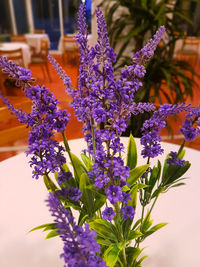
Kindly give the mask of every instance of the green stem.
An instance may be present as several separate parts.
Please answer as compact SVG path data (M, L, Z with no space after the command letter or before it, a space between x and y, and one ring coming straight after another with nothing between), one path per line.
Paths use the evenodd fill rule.
M92 137L93 151L94 155L95 154L96 148L95 142L95 138L94 129L92 121L92 117L90 117L90 122Z
M179 156L183 149L185 144L186 140L184 139L177 153L177 158Z
M150 216L151 212L152 212L153 208L154 207L160 193L155 197L155 198L150 209L147 214L147 217Z
M63 140L66 151L68 154L70 159L75 173L78 178L78 175L74 164L70 150L70 148L64 132L63 130L62 132Z
M114 203L114 205L116 211L116 215L119 222L120 219L120 208L118 203L117 201L115 205Z
M124 247L122 251L123 261L123 266L126 267L127 265L126 254L125 249Z
M143 205L142 208L141 223L143 222L144 215L145 205Z
M116 212L117 221L119 222L120 227L119 231L120 229L120 238L123 243L123 238L124 240L123 236L122 225L120 223L120 208L118 202L114 204L114 205ZM127 261L126 257L125 246L122 250L122 251L123 267L126 267L127 265Z

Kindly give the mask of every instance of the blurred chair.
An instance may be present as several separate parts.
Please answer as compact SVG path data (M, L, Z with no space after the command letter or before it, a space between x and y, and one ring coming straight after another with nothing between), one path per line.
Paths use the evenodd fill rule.
M78 46L76 42L76 40L74 40L74 37L69 35L64 35L63 38L63 55L63 63L64 65L67 59L67 63L77 63L79 59Z
M42 34L46 32L45 31L44 29L34 29L34 33L38 34Z
M20 140L27 139L28 135L28 129L26 126L19 123L17 118L13 115L11 115L11 113L7 106L3 106L5 105L0 100L0 146L11 146L18 142ZM25 97L8 97L10 101L16 108L20 108L25 112L30 112L32 104L30 100Z
M8 60L12 60L13 61L19 65L23 67L24 67L24 61L22 52L22 48L18 48L20 49L10 50L1 50L0 48L0 56L6 56ZM8 75L6 74L0 73L0 87L1 91L3 94L7 94L7 88L5 87L5 83L8 78Z
M13 50L5 50L4 48L2 51L0 47L0 56L6 56L8 60L11 60L15 62L19 65L23 67L24 67L24 62L23 57L22 48L17 49Z
M46 40L41 40L40 47L40 53L37 55L33 55L31 59L31 64L40 66L42 70L44 78L46 76L45 73L44 67L45 67L49 81L51 82L51 78L48 66L48 58L47 60L48 52L48 41Z
M197 63L199 56L199 47L200 41L198 37L187 37L183 40L183 44L182 47L177 53L177 59L182 60L188 61L189 63L195 67Z
M26 39L24 34L19 34L17 35L11 35L10 40L11 38L11 42L22 42L27 43Z

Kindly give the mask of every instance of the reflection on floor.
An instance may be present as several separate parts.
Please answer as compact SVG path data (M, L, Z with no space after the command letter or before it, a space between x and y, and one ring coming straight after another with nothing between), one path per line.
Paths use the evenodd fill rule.
M40 67L36 66L29 66L29 67L33 73L33 77L35 77L40 85L44 85L52 91L58 99L60 103L61 108L66 108L71 114L70 121L66 129L66 135L68 140L83 137L82 130L82 123L78 122L74 114L73 110L70 106L71 97L65 92L65 88L62 82L59 78L52 66L49 64L50 73L52 82L50 82L47 75L45 77ZM16 142L10 148L11 144L4 144L3 147L0 143L0 161L1 161L22 151L24 151L27 144L27 137L25 137L21 140ZM163 141L179 144L182 142L182 137L178 131L179 127L181 124L180 120L175 121L171 119L171 124L174 131L174 136L169 135L167 131L162 131ZM66 64L63 68L70 77L75 88L77 85L78 69L77 65L72 62L70 64ZM192 104L196 106L200 104L200 92L199 88L194 88L194 96ZM200 138L195 141L185 145L200 150ZM19 125L16 119L12 118L14 119L9 121L9 125ZM61 56L54 56L59 63L63 66ZM12 93L14 95L21 95L20 91L15 89ZM60 142L61 138L61 135L57 135L56 137ZM0 130L2 130L5 125L1 123ZM188 99L187 103L191 103L191 99ZM16 151L9 151L13 150L13 146ZM0 107L2 106L2 102L0 102ZM200 74L200 68L199 71Z

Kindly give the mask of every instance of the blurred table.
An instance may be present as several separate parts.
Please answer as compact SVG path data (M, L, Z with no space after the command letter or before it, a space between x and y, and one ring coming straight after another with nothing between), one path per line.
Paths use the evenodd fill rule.
M25 37L27 41L28 45L29 45L35 48L35 52L38 54L40 52L41 40L45 40L48 41L49 46L50 48L50 42L49 37L48 35L44 33L45 34L40 34L28 33L30 34L25 34Z
M1 215L0 224L0 266L5 267L11 267L15 266L26 267L37 267L42 266L55 267L59 267L63 266L63 260L58 257L62 251L62 243L58 237L53 238L48 240L44 240L47 233L40 230L30 233L27 232L32 228L39 225L53 221L44 202L47 197L47 193L44 185L42 179L37 180L31 179L31 169L28 164L28 160L24 154L20 154L0 163L0 211ZM150 256L144 260L143 267L186 267L191 266L196 267L200 266L199 248L200 238L200 229L199 231L200 219L199 207L200 195L199 160L200 152L192 149L187 148L185 158L190 160L192 165L184 177L191 177L186 181L186 185L172 190L161 196L152 213L152 217L155 224L162 222L168 222L169 224L148 238L142 245L145 254ZM69 141L72 152L79 156L81 150L86 147L82 139L78 139ZM165 157L171 150L176 151L180 147L172 144L162 143L166 154L159 158L163 161ZM139 157L138 164L144 164L145 160ZM126 146L129 139L123 138L123 142ZM137 209L136 213L138 217L141 211ZM138 138L135 143L140 147Z
M29 45L25 43L17 42L3 42L5 43L0 43L0 49L3 50L11 50L9 51L15 50L21 48L22 48L23 57L24 65L27 69L28 67L28 66L31 61L31 51L30 53Z

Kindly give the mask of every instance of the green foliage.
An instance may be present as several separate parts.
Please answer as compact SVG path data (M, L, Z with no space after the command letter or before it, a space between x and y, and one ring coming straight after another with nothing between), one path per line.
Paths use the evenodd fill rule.
M149 164L144 164L146 165L142 165L135 168L130 171L129 178L128 177L127 181L129 184L131 186L136 183L139 178L145 173L149 166Z
M128 201L128 205L132 206L136 212L138 220L127 218L125 221L120 210L125 205L119 201L112 206L116 215L111 222L102 218L102 211L108 203L104 189L96 189L92 180L88 178L88 171L92 169L93 161L87 155L81 154L82 161L76 156L70 152L71 165L73 169L74 177L73 177L61 184L57 183L58 175L55 171L55 181L48 176L44 176L44 181L46 186L49 191L54 193L63 188L78 187L82 194L78 201L74 201L67 197L64 199L61 195L59 198L67 210L73 214L74 209L78 212L78 224L82 226L87 222L91 230L96 231L96 239L101 247L101 251L100 255L109 267L141 267L142 263L146 256L140 256L143 249L139 246L144 240L168 224L166 223L160 223L153 225L153 221L151 217L152 210L160 194L167 192L171 188L183 185L182 177L189 168L190 164L187 160L183 167L168 164L166 159L170 156L168 154L163 164L158 160L157 165L150 168L150 164L137 166L137 151L136 144L132 135L130 135L127 151L126 160L127 166L131 168L127 183L122 190L131 195L131 200ZM41 229L48 232L46 239L58 236L57 223L47 223L34 228L29 232ZM185 154L184 141L177 154L182 160ZM139 202L142 208L141 218L136 211ZM62 165L62 171L68 172L70 170L67 164Z
M135 168L137 164L137 150L135 141L132 135L133 134L130 134L127 150L127 162L126 164L130 169L131 170Z
M104 254L104 259L106 263L109 267L114 267L118 259L118 257L120 250L117 245L111 244L107 249Z

